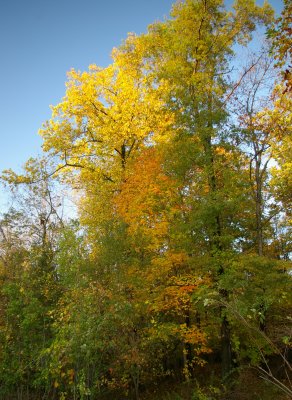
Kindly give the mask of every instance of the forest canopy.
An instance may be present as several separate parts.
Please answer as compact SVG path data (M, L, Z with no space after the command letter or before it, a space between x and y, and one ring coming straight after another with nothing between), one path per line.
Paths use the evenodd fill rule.
M282 13L277 19L266 1L262 7L252 0L236 0L231 9L221 0L186 0L174 3L168 19L151 24L144 35L130 34L121 46L112 50L112 63L104 68L92 64L85 72L72 69L68 74L65 97L52 110L52 116L39 131L43 141L43 157L28 160L21 175L7 169L0 178L16 199L15 207L0 216L0 397L5 400L64 399L239 399L292 399L291 372L292 299L291 228L292 169L291 126L291 2L284 0ZM69 218L63 206L63 188L74 193L77 203L77 217ZM266 43L254 45L254 34L259 28L266 31Z

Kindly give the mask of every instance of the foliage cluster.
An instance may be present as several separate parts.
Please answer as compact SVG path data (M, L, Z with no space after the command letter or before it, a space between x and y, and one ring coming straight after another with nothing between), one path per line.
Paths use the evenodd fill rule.
M131 34L121 46L113 51L113 63L105 69L91 64L87 72L70 71L65 96L60 104L52 108L52 117L41 129L46 155L41 159L28 161L21 176L6 170L1 176L18 200L18 205L0 218L0 399L107 399L144 398L160 384L183 381L192 386L192 399L224 399L227 387L237 368L257 368L264 378L284 393L291 396L288 377L291 372L291 239L291 93L290 76L277 72L272 65L282 69L289 44L289 2L285 2L283 14L272 26L273 12L266 2L261 8L252 0L236 0L231 11L226 9L222 0L185 0L174 5L169 19L149 26L148 33L138 36ZM250 58L237 77L231 70L237 50L248 45L258 24L265 24L269 29L274 56L262 49ZM65 184L78 194L78 219L69 221L62 217L62 189ZM221 384L202 388L193 382L201 373L213 370ZM274 372L273 362L281 369L279 376Z

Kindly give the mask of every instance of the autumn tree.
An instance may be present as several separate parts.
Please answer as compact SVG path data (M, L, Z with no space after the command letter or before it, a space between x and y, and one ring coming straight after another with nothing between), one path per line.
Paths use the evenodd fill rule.
M267 5L262 9L253 2L235 2L233 15L224 10L222 1L188 1L174 5L170 20L152 25L147 34L137 38L130 37L124 47L124 58L130 58L134 53L139 54L141 48L145 47L142 68L154 71L156 85L166 81L170 89L164 93L168 106L176 115L176 139L191 137L197 145L198 157L194 158L192 168L195 164L200 177L196 176L192 182L201 181L205 184L205 196L199 196L197 202L205 205L201 209L202 213L209 216L202 227L205 232L204 244L213 258L213 270L215 282L219 282L226 269L224 257L230 247L226 245L225 229L227 224L223 219L223 210L226 205L223 194L225 189L226 181L219 182L220 151L227 152L229 144L223 128L227 117L227 111L225 105L228 94L227 83L224 78L229 60L233 52L232 47L235 43L246 44L257 21L267 21L272 13ZM230 330L226 314L222 307L222 324L221 326L223 375L231 369ZM228 291L218 285L223 302L227 301Z
M2 373L3 395L31 396L60 399L139 398L159 384L187 380L191 389L193 379L206 367L206 377L219 361L223 378L230 377L234 364L259 366L275 353L282 356L290 344L289 321L290 298L289 251L291 144L291 97L284 81L273 90L266 84L271 82L271 59L260 54L237 76L232 72L238 47L248 45L258 24L269 24L273 13L266 3L261 7L252 0L237 0L229 11L222 0L187 0L174 3L169 19L152 24L146 33L139 36L131 34L119 48L113 50L111 64L104 69L92 64L86 72L69 71L65 98L52 109L52 117L40 130L47 158L28 161L22 176L6 170L2 177L15 193L20 187L20 206L3 217L0 223L0 261L1 343L0 366ZM60 194L63 184L69 185L78 196L78 217L76 221L64 222ZM280 59L288 52L280 47L281 28L286 31L287 17L284 13L274 33L274 46ZM199 390L189 396L203 396Z

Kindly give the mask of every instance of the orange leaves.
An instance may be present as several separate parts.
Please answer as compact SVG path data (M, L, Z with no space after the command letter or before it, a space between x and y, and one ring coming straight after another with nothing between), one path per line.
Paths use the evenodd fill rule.
M197 286L195 285L185 285L187 286L182 286L181 285L180 290L186 293L191 293L195 290Z
M161 312L173 314L178 315L183 315L189 308L190 303L190 299L189 295L176 286L168 286L161 295L160 302L157 302Z
M207 346L207 339L205 333L203 332L195 326L188 327L187 324L181 324L175 329L177 333L185 344L189 344L194 345L194 352L198 355L201 353L210 353L211 351Z
M162 238L166 236L168 230L169 220L168 212L171 204L175 187L173 181L164 172L161 163L161 156L152 148L147 148L139 157L132 166L124 182L122 183L120 192L115 197L114 202L118 213L124 220L128 224L130 233L135 234L141 232L154 238Z
M202 278L189 274L185 274L179 277L175 276L167 280L167 285L159 294L157 298L154 306L156 311L177 316L183 316L190 310L192 301L192 295L198 288L201 285L205 282Z
M58 156L59 164L57 168L64 181L73 187L83 190L85 195L79 204L82 219L85 224L94 228L99 227L112 216L112 205L111 198L112 193L119 191L128 169L141 150L145 147L169 140L173 133L172 129L174 120L173 113L165 105L163 94L166 89L164 82L154 85L149 80L149 76L144 76L139 69L139 65L126 64L126 60L116 53L113 64L105 68L100 68L94 65L89 66L89 71L81 72L73 70L69 71L66 94L61 103L52 108L52 118L46 122L40 132L44 142L43 146L44 150ZM151 192L147 203L150 214L153 204L153 196L160 196L159 186L155 184L147 191ZM136 185L141 190L145 189L139 180L135 183L134 172L131 176L132 187ZM155 227L163 233L167 230L162 220L160 225ZM144 218L144 225L152 224L151 215ZM150 170L154 167L147 162L146 168ZM127 187L126 191L132 191L131 187Z

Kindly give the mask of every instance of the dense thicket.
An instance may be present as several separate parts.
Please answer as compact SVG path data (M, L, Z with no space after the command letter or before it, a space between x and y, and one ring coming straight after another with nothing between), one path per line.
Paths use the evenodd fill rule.
M88 72L70 71L65 98L53 110L52 118L41 128L45 157L28 161L21 176L7 170L1 177L11 189L16 199L15 207L1 217L0 305L0 399L95 399L112 398L203 399L291 398L291 288L291 75L289 64L291 37L290 3L285 1L283 15L274 22L269 5L259 7L251 0L236 0L232 10L226 10L222 0L185 0L174 5L168 20L150 26L146 34L129 36L120 48L113 50L113 63L105 69L91 64ZM62 190L69 187L78 199L78 218L71 220L62 216ZM254 53L246 50L258 25L267 27L270 40L268 51L258 44ZM258 387L244 388L238 383L244 376ZM262 387L257 379L259 373L268 384Z

